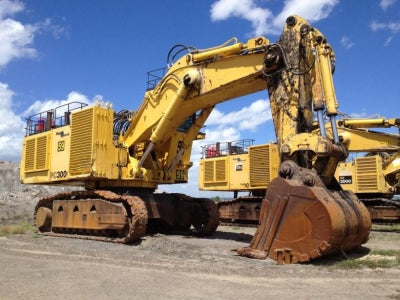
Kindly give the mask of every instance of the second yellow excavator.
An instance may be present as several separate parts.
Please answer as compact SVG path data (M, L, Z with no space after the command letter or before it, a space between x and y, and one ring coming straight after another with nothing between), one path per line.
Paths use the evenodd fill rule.
M268 89L282 164L279 168L280 177L271 181L261 209L262 221L249 248L238 250L240 254L252 257L264 258L268 257L289 263L302 262L339 251L351 249L367 241L371 224L368 211L354 194L343 191L333 179L337 164L347 156L347 149L338 139L336 126L337 104L332 81L333 50L322 34L299 16L289 16L279 42L271 43L264 37L256 37L243 44L234 40L219 46L203 50L181 45L174 46L167 55L168 70L149 86L137 111L114 112L109 105L85 107L79 103L72 107L57 108L28 118L27 133L23 143L20 173L21 181L26 184L81 185L86 190L59 194L40 200L35 209L35 222L40 231L48 234L96 239L127 243L142 238L148 228L165 231L191 229L199 235L211 235L217 228L219 220L217 205L210 199L193 198L182 194L154 193L159 184L187 183L191 148L194 140L204 137L200 130L216 104L241 96ZM325 133L317 134L312 131L313 109L321 119L320 128L324 112L332 120L334 140L328 138Z
M396 223L400 222L400 201L392 200L393 196L400 193L400 135L383 131L373 131L365 128L388 128L395 127L400 128L400 118L389 119L376 117L359 119L353 118L344 118L338 121L337 126L340 140L346 147L348 151L360 154L354 159L339 163L335 173L335 178L344 190L351 190L365 204L369 211L373 222L381 223L385 222ZM210 144L203 147L199 171L199 189L207 191L230 191L234 193L232 199L218 202L221 222L240 224L258 224L262 200L271 181L278 176L278 170L280 161L278 148L275 143L253 145L254 140L246 139L232 142ZM332 137L331 126L327 124L326 129L327 135ZM243 196L238 197L239 191Z

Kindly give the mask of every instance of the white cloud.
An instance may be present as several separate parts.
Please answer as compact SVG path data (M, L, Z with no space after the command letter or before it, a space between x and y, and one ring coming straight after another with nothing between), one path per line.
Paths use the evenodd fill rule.
M398 34L400 31L400 22L384 22L372 21L369 26L370 28L373 32L384 31L388 31L392 34L391 35L387 37L384 43L385 48L386 47L390 45L393 39L393 35Z
M41 101L37 100L22 113L22 116L27 117L36 114L40 112L45 112L51 110L55 108L75 101L80 102L87 103L85 104L92 105L97 100L101 101L103 99L101 95L96 95L93 99L89 100L87 96L75 91L71 91L65 99L53 99Z
M37 56L37 51L33 46L34 39L35 35L45 32L51 33L54 38L58 39L65 33L65 29L59 25L53 24L51 18L46 18L44 21L33 24L23 24L17 20L10 18L17 13L23 12L25 8L24 4L19 1L0 0L0 68L5 66L12 60L20 58L33 58Z
M314 22L325 18L329 15L336 4L339 3L339 0L288 0L284 1L284 6L280 13L275 17L270 9L261 7L256 4L254 0L218 0L211 5L211 21L218 21L225 20L231 17L236 17L244 19L250 22L252 26L254 35L273 34L278 34L282 29L286 19L289 15L296 14L300 15L311 22Z
M380 3L381 4L379 4L383 11L385 11L397 1L395 0L381 0Z
M11 16L23 10L24 10L24 4L19 1L13 1L5 0L1 0L0 3L0 19L2 19L6 16Z
M24 25L17 21L7 18L9 19L0 19L0 67L7 65L10 61L17 58L28 57L35 57L37 54L37 52L32 46L34 38L35 27L31 25Z
M223 127L235 125L235 128L242 130L254 130L258 126L262 124L271 119L271 113L269 104L269 100L259 99L250 104L250 106L241 108L243 109L236 111L230 112L226 114L222 113L218 109L214 109L206 123L206 127L210 125L215 126Z
M274 20L274 25L281 29L286 19L289 15L296 14L301 16L311 22L315 22L328 17L335 5L339 3L339 0L284 0L284 6L282 10L279 14Z
M0 82L0 119L2 120L0 124L0 160L6 161L11 160L18 160L21 152L22 140L25 133L23 120L17 115L13 112L12 107L12 100L14 93L13 91L9 89L8 85Z
M36 23L34 26L38 33L47 32L48 32L56 39L60 39L65 33L66 35L66 29L63 27L57 24L54 24L52 20L50 18L46 18L45 21Z
M203 144L216 143L214 142L221 141L231 141L240 139L241 134L239 130L238 129L231 126L225 127L227 126L218 126L218 127L205 130L206 136L206 138Z
M382 30L388 30L395 34L399 32L400 32L400 22L388 22L384 23L382 22L373 21L370 25L371 30L375 32Z
M354 46L354 42L351 41L347 36L343 36L341 39L341 41L340 41L342 45L343 46L347 49L349 49L353 47Z
M365 118L369 117L367 115L366 109L364 107L361 112L355 112L350 114L350 117L353 118Z
M13 1L7 0L0 0L0 68L6 66L10 61L20 58L31 58L37 56L37 51L33 47L34 37L36 33L47 31L51 32L54 37L60 36L63 32L62 28L53 24L50 19L34 24L24 24L11 18L16 14L24 11L25 7L23 3L17 0ZM0 82L0 160L19 160L22 146L22 139L25 134L25 122L22 118L30 113L36 113L43 109L47 110L52 105L58 103L50 101L37 101L29 108L25 111L26 115L20 116L15 113L12 106L12 100L14 93L7 84ZM75 99L81 99L77 93L71 93L68 98Z
M212 4L211 11L211 17L212 21L218 21L225 20L231 17L238 17L250 21L254 30L255 35L261 35L265 33L265 29L268 27L267 22L272 18L272 14L270 10L261 8L256 5L253 0L220 0Z
M384 44L384 46L389 46L391 42L393 39L393 37L391 36L387 38Z

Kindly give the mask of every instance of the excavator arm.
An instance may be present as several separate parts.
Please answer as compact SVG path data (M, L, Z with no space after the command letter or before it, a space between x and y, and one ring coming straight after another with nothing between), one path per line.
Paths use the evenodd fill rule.
M367 210L354 194L342 190L334 178L334 173L339 162L347 157L347 150L340 142L335 118L337 114L337 103L332 80L332 67L334 63L333 51L323 35L299 17L294 16L287 19L284 31L277 43L279 51L286 54L285 67L282 71L271 75L267 80L272 112L280 157L279 177L271 181L261 207L259 225L249 247L241 248L236 251L241 255L261 259L268 257L275 259L280 263L304 262L334 252L352 249L367 241L371 224L371 220ZM324 113L328 116L332 129L333 141L327 137L323 117ZM312 133L312 108L317 115L320 134Z

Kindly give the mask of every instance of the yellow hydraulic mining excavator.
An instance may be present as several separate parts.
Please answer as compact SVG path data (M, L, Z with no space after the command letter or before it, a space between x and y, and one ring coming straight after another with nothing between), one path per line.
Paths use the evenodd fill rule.
M344 118L337 121L337 126L340 140L346 147L348 151L358 154L356 158L339 163L334 176L344 190L349 190L355 193L368 209L370 213L372 221L378 223L400 223L400 201L392 199L394 195L400 193L400 134L390 133L385 128L400 127L400 118L390 119L375 117L362 119L352 118ZM271 142L267 144L254 145L254 140L250 139L238 140L240 141L219 142L202 147L202 157L199 170L199 190L233 192L233 199L221 201L217 203L220 215L220 220L225 223L246 224L258 224L262 200L271 181L278 176L278 169L280 162L279 152L276 143ZM331 126L326 123L326 130L328 137L332 138ZM365 128L379 128L379 131L371 130ZM315 134L319 134L319 128Z
M366 206L370 213L373 222L382 223L400 223L400 201L396 200L392 200L395 194L400 194L400 131L397 134L368 130L364 128L383 128L396 127L400 130L400 118L389 119L381 118L371 118L369 119L344 119L339 122L339 128L347 128L341 135L342 141L350 151L354 151L366 153L365 155L356 157L353 161L341 162L336 171L335 176L344 189L353 191Z
M85 107L81 104L59 108L28 118L27 135L24 140L21 164L21 179L23 183L36 184L83 185L86 190L60 194L40 200L35 209L35 222L40 231L50 234L89 238L126 243L141 238L149 227L158 230L191 230L200 235L212 234L218 226L219 219L217 205L209 199L194 198L181 194L153 193L159 184L187 183L192 142L205 136L199 131L216 104L268 88L281 158L280 177L272 181L262 207L262 221L250 247L240 250L241 254L253 257L270 257L292 263L311 259L338 251L358 247L369 238L370 218L367 210L353 194L342 191L334 179L336 164L347 156L347 151L338 139L336 125L332 130L334 137L333 141L323 132L316 134L312 132L312 107L321 119L325 111L335 125L336 103L332 80L333 51L322 34L301 17L292 16L287 19L282 36L276 44L263 37L256 37L243 44L234 40L213 48L202 50L181 45L174 46L167 55L168 71L158 77L153 73L142 103L136 111L114 112L109 105ZM185 49L187 53L174 61Z

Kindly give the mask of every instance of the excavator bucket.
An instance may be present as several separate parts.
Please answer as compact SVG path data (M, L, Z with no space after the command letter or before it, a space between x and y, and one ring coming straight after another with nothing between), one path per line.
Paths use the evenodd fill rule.
M298 180L286 179L278 177L272 181L268 187L266 196L263 200L260 214L259 225L249 247L237 249L239 255L260 259L272 258L279 264L306 262L319 257L356 248L367 241L371 225L371 221L368 211L355 195L349 192L341 191L330 191L324 185L308 186Z

